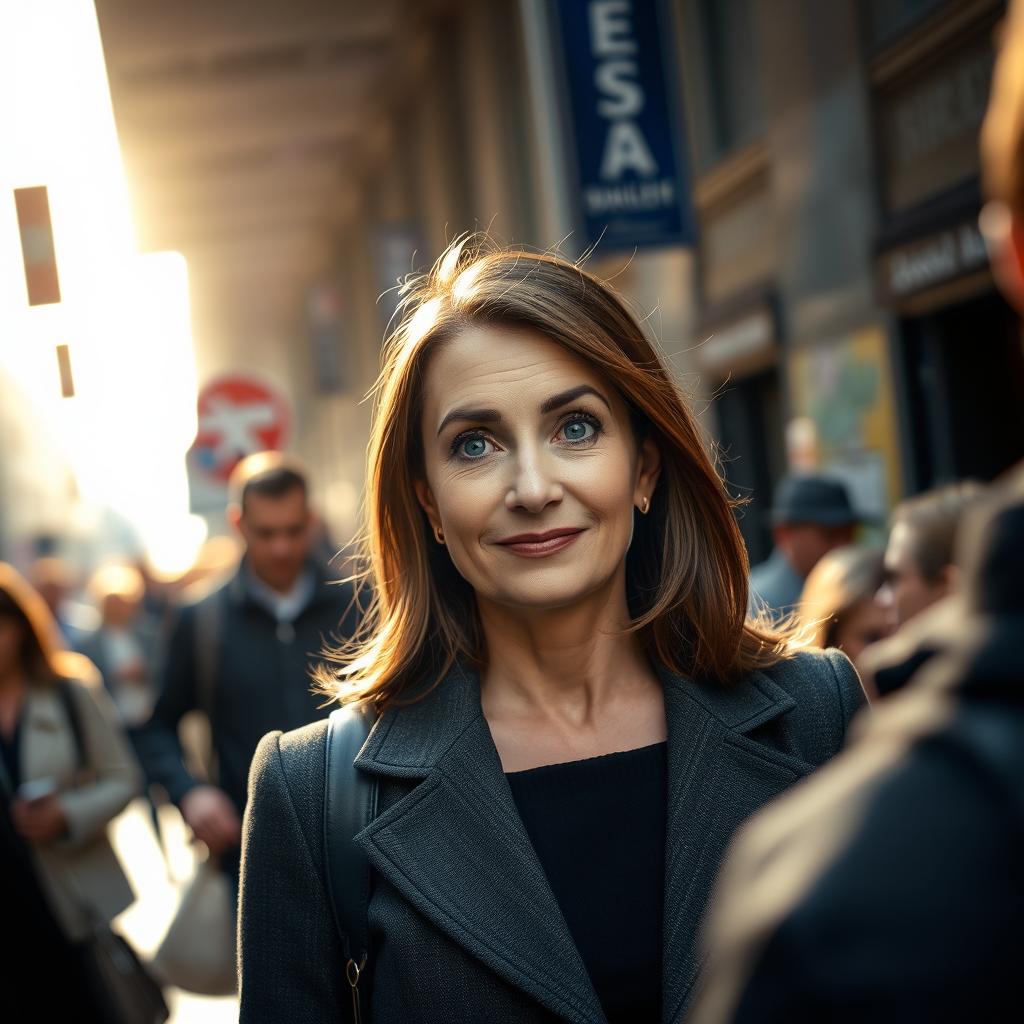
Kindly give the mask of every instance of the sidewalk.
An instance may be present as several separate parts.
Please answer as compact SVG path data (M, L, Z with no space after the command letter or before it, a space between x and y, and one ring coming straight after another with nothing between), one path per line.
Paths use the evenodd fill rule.
M111 837L138 898L135 904L114 921L143 959L151 955L165 932L177 906L178 890L170 879L149 818L147 804L137 799L112 824ZM238 1001L235 997L211 998L198 996L169 988L165 994L171 1011L170 1024L228 1024L238 1020ZM175 808L169 806L161 808L160 818L169 850L173 876L177 881L190 878L193 861L185 827Z

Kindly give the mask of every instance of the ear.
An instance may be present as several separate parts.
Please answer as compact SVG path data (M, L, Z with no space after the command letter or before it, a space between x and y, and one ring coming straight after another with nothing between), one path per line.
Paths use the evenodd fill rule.
M1019 311L1024 312L1024 220L1018 214L1014 213L1011 218L1011 222L1007 250L1007 259L1010 264L1008 291L1012 293L1007 296Z
M648 436L641 442L637 470L637 478L633 497L634 503L638 508L645 496L650 502L660 476L662 461L660 451L652 438Z
M993 273L1004 297L1020 312L1024 312L1024 221L1018 215L1007 210L1000 205L996 222L998 229L990 246L990 255Z
M441 526L441 520L432 491L426 481L418 479L413 482L414 490L418 501L428 518L432 529L436 532Z
M232 503L227 506L225 513L225 518L230 529L237 533L241 533L242 509L238 504Z

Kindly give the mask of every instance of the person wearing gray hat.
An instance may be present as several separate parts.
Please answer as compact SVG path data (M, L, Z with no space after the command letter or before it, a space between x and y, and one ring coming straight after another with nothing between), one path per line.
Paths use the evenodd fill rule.
M780 617L793 610L799 601L805 580L820 558L833 549L851 543L855 528L860 519L852 506L847 489L841 481L821 475L786 476L778 485L771 513L775 546L770 558L750 571L750 609L752 614L763 611Z

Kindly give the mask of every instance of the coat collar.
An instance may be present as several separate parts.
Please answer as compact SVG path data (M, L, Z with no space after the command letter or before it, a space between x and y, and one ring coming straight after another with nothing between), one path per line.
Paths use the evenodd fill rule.
M376 870L435 926L500 976L565 1020L587 1024L605 1020L598 998L519 816L481 707L476 674L456 666L433 691L416 703L389 709L380 717L356 759L356 767L379 776L424 781L378 817L356 837ZM754 742L745 735L795 706L792 698L765 675L758 672L728 690L658 670L664 687L668 728L668 793L665 883L663 1021L677 1021L688 1001L699 969L696 936L713 878L729 837L746 816L808 768Z
M249 560L247 556L243 556L235 573L224 585L224 589L230 602L237 607L250 604L263 610L264 606L254 595L250 580ZM308 608L331 601L338 602L337 589L329 579L324 567L319 563L311 559L306 564L304 571L312 574L314 585L309 598L299 614L303 615Z
M390 708L383 714L372 730L355 763L358 768L385 776L403 778L426 778L448 750L482 714L477 673L456 664L433 690L417 702ZM675 674L660 666L655 668L667 695L679 692L727 728L744 734L791 710L796 705L793 697L763 673L754 673L738 684L727 687L698 681Z

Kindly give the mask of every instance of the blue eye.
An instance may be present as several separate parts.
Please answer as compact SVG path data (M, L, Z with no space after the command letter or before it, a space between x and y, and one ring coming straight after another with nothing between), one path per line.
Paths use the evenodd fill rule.
M473 459L478 459L487 453L488 442L484 437L478 436L471 436L457 442L457 453L464 458Z
M598 432L598 425L590 416L584 418L580 417L567 421L560 429L562 439L570 443L577 444L592 440Z

